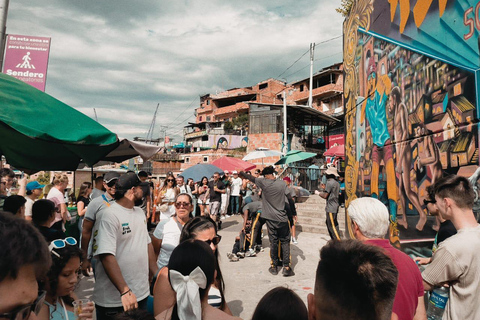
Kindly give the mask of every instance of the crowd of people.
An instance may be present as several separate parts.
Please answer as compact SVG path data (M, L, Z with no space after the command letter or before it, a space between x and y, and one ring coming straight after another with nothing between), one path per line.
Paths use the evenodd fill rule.
M97 320L135 319L235 319L225 297L226 284L220 267L218 245L222 238L218 231L229 213L243 215L243 225L233 250L228 255L232 262L243 256L255 256L262 248L261 229L266 224L270 246L270 274L277 275L280 270L285 277L295 276L290 260L290 245L296 216L294 198L289 177L278 179L274 167L266 167L253 173L233 172L231 178L215 173L196 184L179 176L168 175L161 185L151 185L146 174L108 172L93 185L86 183L81 185L77 199L77 211L82 220L81 241L65 234L65 222L70 218L63 195L69 180L63 175L56 175L46 197L38 200L46 187L35 181L25 184L25 195L9 195L11 173L8 168L1 171L0 254L0 317L15 320L25 320L36 317L45 320L91 320L95 312ZM430 213L439 217L441 224L434 244L432 257L413 259L394 247L385 238L389 224L388 208L377 199L365 197L350 202L347 212L355 240L341 240L336 221L340 188L335 167L326 170L326 181L316 193L326 200L327 224L332 239L321 250L314 283L314 292L308 296L306 305L291 289L279 287L268 292L258 303L251 319L427 319L423 292L447 285L450 294L443 319L480 319L480 296L479 285L480 257L476 251L480 244L480 227L473 214L474 192L469 180L455 175L440 179L429 188L425 203ZM81 273L95 277L93 301L78 309L74 291ZM422 273L417 264L426 266ZM151 301L150 313L137 310L148 310Z

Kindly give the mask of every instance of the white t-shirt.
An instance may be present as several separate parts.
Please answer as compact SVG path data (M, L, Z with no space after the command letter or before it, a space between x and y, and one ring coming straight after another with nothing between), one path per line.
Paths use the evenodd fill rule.
M147 223L145 215L142 209L135 207L131 209L126 208L114 202L110 207L103 211L102 216L99 222L97 241L98 246L94 252L95 256L102 254L110 254L114 255L117 261L124 279L128 286L133 292L139 301L145 299L149 294L149 284L148 245L151 241L150 237L147 230ZM97 264L96 278L93 299L95 303L103 307L121 307L122 305L120 293L110 280L104 269L102 263Z
M163 212L161 210L160 213L160 221L167 220L173 215L175 214L175 206L173 205L169 205L167 210ZM171 203L175 201L175 190L174 188L170 188L166 190L166 192L164 198L162 199L162 203Z
M33 201L29 196L25 197L26 201L25 206L25 216L31 217L32 215L32 207L34 203L34 199Z
M234 196L239 196L243 180L239 177L237 178L232 178L231 187L231 195Z
M157 265L159 270L164 267L168 265L169 259L172 253L175 248L179 243L181 233L183 226L172 217L167 220L161 221L157 226L153 234L156 238L162 241L160 252L157 261Z
M111 206L111 204L115 202L115 199L111 197L108 193L104 193L99 197L97 197L91 201L87 207L87 210L85 214L85 219L90 221L94 223L92 230L91 236L88 249L88 258L91 260L92 256L93 246L97 247L97 240L96 238L98 233L98 229L99 223L101 216L105 209Z
M186 193L190 195L192 197L193 197L192 192L190 186L189 186L185 184L181 186L178 186L178 187L180 191L180 193Z
M55 198L56 200L53 202L56 204L60 204L60 205L65 203L65 199L63 194L55 187L52 187L47 196L47 199L51 199ZM52 225L59 221L62 221L63 219L61 213L58 209L55 214L55 219L52 224Z

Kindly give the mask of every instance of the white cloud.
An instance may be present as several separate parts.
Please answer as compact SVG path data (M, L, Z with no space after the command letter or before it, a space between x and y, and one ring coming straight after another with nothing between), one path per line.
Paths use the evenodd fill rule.
M133 2L129 0L46 0L36 4L26 0L18 0L10 3L7 25L7 33L52 37L47 84L47 92L92 117L95 107L101 123L122 136L129 137L146 134L158 102L161 106L156 124L175 127L172 132L181 132L182 121L191 115L200 95L234 87L250 86L281 73L307 50L310 42L318 42L341 34L343 19L334 10L339 1L313 0L262 2L250 0L235 2L215 0L204 2L187 0L169 1L145 0ZM332 53L341 52L341 38L316 47L315 70L342 59L340 54L331 58ZM308 68L294 73L309 64L307 55L283 75L289 82L308 76Z

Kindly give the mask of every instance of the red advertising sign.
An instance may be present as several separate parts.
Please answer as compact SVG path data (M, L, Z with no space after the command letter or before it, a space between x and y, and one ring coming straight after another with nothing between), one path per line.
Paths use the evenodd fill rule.
M50 45L50 38L42 37L25 36L17 35L8 35L6 42L5 57L4 61L3 72L25 82L42 91L45 91L46 77L49 53Z
M336 135L332 135L328 136L328 148L333 147L331 146L345 144L345 135L343 134L340 134Z

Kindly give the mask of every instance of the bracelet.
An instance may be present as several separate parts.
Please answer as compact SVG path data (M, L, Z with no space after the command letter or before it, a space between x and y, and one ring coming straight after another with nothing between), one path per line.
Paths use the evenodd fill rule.
M125 292L121 294L121 298L122 297L128 293L131 292L131 289L130 289Z

